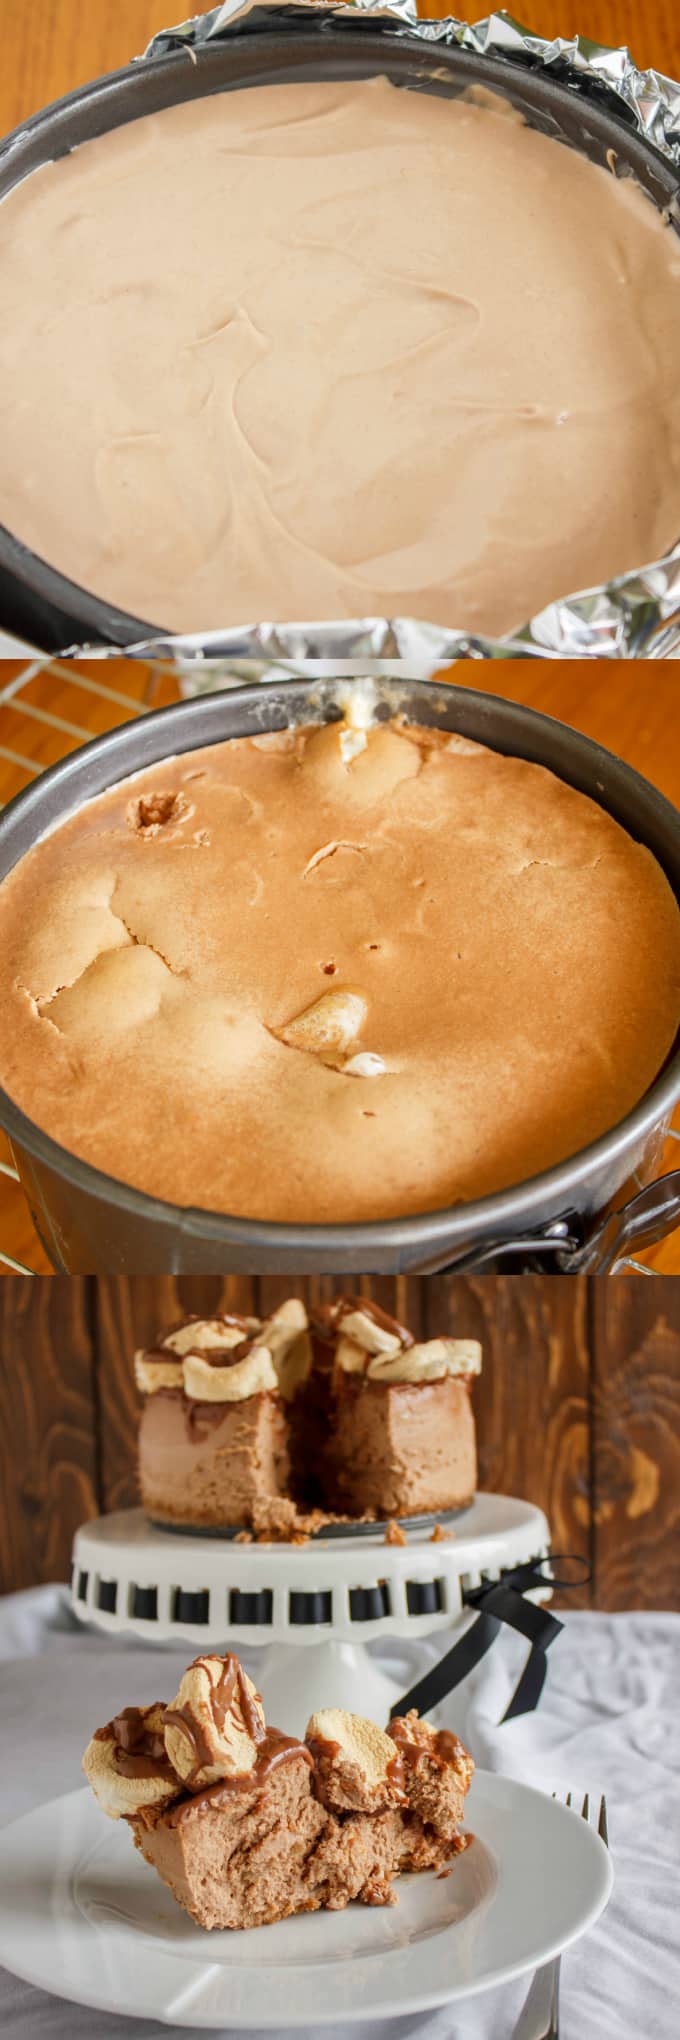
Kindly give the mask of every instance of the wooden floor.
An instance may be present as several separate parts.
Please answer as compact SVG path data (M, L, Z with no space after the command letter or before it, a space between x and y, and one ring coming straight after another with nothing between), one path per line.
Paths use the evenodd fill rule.
M680 1607L680 1282L587 1282L582 1278L380 1279L360 1286L421 1336L477 1336L483 1345L483 1372L474 1390L482 1489L527 1497L547 1513L552 1529L553 1552L584 1557L592 1569L592 1582L569 1597L569 1604L613 1609ZM187 1311L212 1312L218 1308L263 1313L291 1292L327 1296L344 1284L270 1279L256 1284L240 1278L101 1280L60 1278L32 1283L9 1277L0 1286L0 1593L68 1576L72 1536L79 1525L98 1513L135 1504L137 1405L131 1354Z
M653 781L675 804L680 806L680 729L677 712L678 676L673 666L613 669L607 666L525 661L483 669L468 664L454 669L457 684L480 686L524 702L576 727L617 753ZM93 735L152 706L160 706L177 696L176 677L165 667L151 668L126 660L65 665L6 663L0 667L0 803L29 782L34 773L74 748L83 740L83 733ZM49 1273L49 1264L35 1236L23 1197L13 1176L1 1173L12 1166L9 1150L0 1134L0 1268L14 1263L35 1273ZM664 1273L680 1273L680 1231L641 1258L648 1266ZM669 1141L665 1167L674 1167L678 1161L677 1144Z

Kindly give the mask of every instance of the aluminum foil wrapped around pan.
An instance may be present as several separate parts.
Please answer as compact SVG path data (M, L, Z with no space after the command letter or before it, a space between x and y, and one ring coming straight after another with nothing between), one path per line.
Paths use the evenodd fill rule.
M154 637L133 648L141 657L154 653L190 662L209 659L299 664L308 660L340 662L379 660L405 662L412 673L428 673L454 659L506 659L520 656L585 658L666 658L680 651L680 538L666 557L604 583L555 601L511 635L495 639L408 618L377 618L292 624L265 623L201 634ZM345 24L383 34L387 40L407 37L435 46L445 45L547 74L554 82L595 100L653 147L678 174L678 196L667 210L680 231L680 84L652 70L640 71L626 48L612 49L577 36L549 41L534 34L503 11L473 25L452 17L435 20L418 19L415 0L354 0L354 4L320 5L310 0L224 0L222 4L155 35L140 62L185 47L188 53L232 34L277 29L294 34L296 24L336 33Z

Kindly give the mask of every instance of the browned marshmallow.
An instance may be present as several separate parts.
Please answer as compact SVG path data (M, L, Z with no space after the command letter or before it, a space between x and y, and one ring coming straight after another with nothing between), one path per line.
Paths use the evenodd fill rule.
M313 1755L322 1801L333 1811L375 1812L404 1803L403 1774L400 1758L390 1737L369 1720L340 1709L324 1709L314 1714L308 1723L305 1740Z
M227 1779L251 1773L256 1763L258 1747L265 1733L264 1711L259 1695L234 1656L207 1655L194 1661L182 1678L176 1699L164 1714L165 1745L169 1759L183 1784L194 1792Z
M167 1756L164 1740L164 1703L156 1703L146 1707L125 1709L107 1725L95 1732L84 1753L82 1767L90 1785L105 1813L112 1819L133 1818L150 1808L163 1809L180 1794L181 1784Z

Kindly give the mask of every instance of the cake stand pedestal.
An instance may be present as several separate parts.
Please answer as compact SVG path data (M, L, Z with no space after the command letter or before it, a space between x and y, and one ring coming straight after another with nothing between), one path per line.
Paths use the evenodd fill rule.
M71 1601L76 1618L107 1632L165 1644L189 1643L194 1655L212 1648L258 1647L257 1676L269 1716L302 1735L310 1714L322 1706L341 1706L385 1722L402 1689L365 1645L383 1639L411 1641L441 1633L442 1654L476 1617L465 1604L468 1593L517 1566L549 1557L550 1533L544 1513L526 1501L481 1493L442 1538L433 1538L432 1528L407 1531L405 1544L385 1544L383 1532L367 1533L364 1525L332 1537L317 1536L305 1546L252 1543L165 1531L149 1524L141 1508L109 1515L83 1526L75 1535ZM527 1596L535 1600L549 1599L550 1581Z

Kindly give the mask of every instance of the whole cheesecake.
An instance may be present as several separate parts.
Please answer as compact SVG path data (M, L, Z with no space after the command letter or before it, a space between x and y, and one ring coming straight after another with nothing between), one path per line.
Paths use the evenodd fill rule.
M659 557L680 534L680 241L637 184L531 127L499 95L400 89L379 77L288 81L188 99L111 129L20 181L0 206L0 520L20 541L87 590L166 630L206 631L255 622L399 615L491 634L513 630L553 600Z
M70 1151L126 1184L173 1203L255 1219L318 1224L387 1220L459 1204L521 1182L574 1154L618 1123L643 1096L673 1047L680 1019L680 912L660 865L603 808L539 766L401 719L370 723L372 705L360 682L348 689L345 719L213 744L154 765L90 801L29 851L0 887L0 1082L29 1117Z
M369 1520L405 1518L465 1507L473 1498L476 1481L476 1443L469 1387L481 1364L480 1348L475 1341L440 1338L417 1344L407 1330L365 1298L342 1298L309 1321L303 1302L292 1297L265 1321L223 1315L207 1320L190 1318L135 1355L135 1377L144 1399L138 1442L139 1481L143 1505L154 1522L190 1529L242 1529L264 1538L292 1538L330 1517Z

